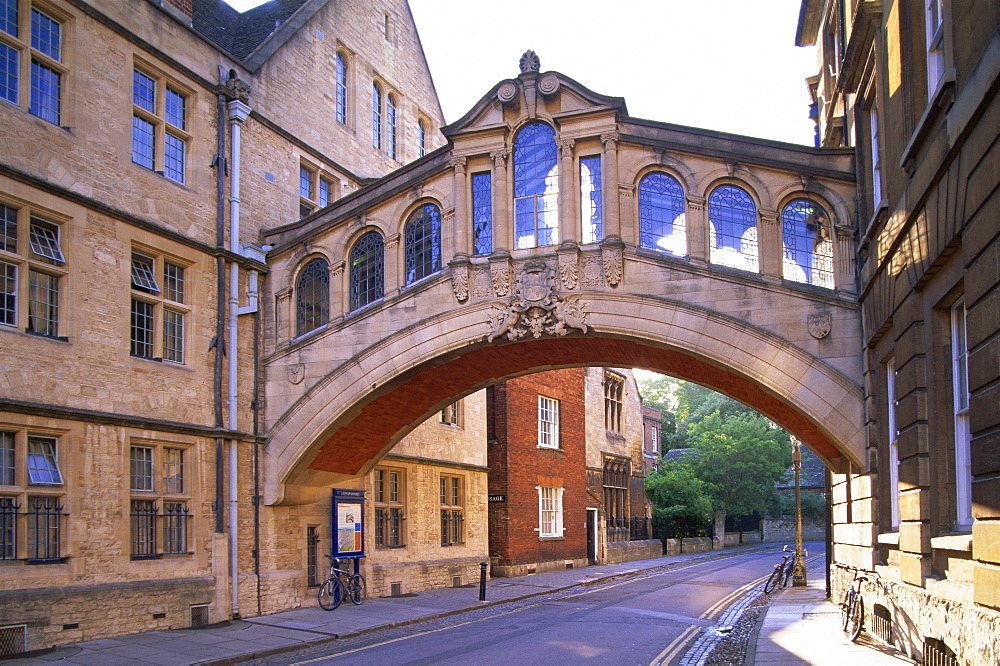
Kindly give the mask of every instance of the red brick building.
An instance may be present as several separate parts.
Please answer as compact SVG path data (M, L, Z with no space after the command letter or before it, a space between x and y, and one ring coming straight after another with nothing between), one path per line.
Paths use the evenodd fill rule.
M573 566L586 566L588 562L585 417L585 368L571 368L539 373L504 381L488 389L488 443L487 462L489 469L489 547L493 576L509 576Z

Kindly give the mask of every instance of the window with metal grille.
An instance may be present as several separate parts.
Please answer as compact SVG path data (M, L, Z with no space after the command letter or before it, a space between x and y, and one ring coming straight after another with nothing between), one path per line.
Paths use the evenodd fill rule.
M296 285L296 335L301 336L326 324L329 320L329 266L326 260L321 258L317 258L308 262L300 272Z
M13 560L17 558L17 519L20 506L15 497L0 496L0 560Z
M131 500L131 553L132 559L139 559L160 557L156 546L156 518L158 514L158 508L153 500Z
M812 201L800 199L787 204L782 212L783 275L785 279L833 289L834 285L833 272L833 236L828 224L826 215L822 208Z
M405 229L405 252L406 284L410 284L441 270L441 217L439 208L432 204L425 204L416 210L410 217Z
M539 394L538 399L538 447L558 449L560 445L559 438L559 401Z
M322 583L319 565L319 545L320 539L317 526L308 526L307 529L307 586L312 587L318 586Z
M923 660L921 663L927 666L959 666L960 663L956 654L943 640L931 637L925 637L923 645Z
M442 475L439 479L440 490L439 494L441 509L441 546L447 546L456 545L464 543L464 539L462 527L464 521L462 487L462 478L457 476L448 476Z
M624 378L619 375L611 373L606 373L604 381L605 413L605 424L606 430L616 433L621 433L622 425Z
M472 194L473 252L476 255L487 255L492 253L493 247L492 239L493 233L492 223L493 219L492 212L492 185L491 172L473 173L471 178Z
M871 619L871 632L882 641L888 644L892 644L892 619L890 611L883 604L874 604Z
M162 525L163 537L163 554L188 554L187 539L187 521L189 517L189 510L185 502L163 501Z
M375 302L384 296L384 241L378 231L370 231L361 236L355 244L351 251L350 258L351 310L355 310Z
M29 496L27 502L27 557L28 561L49 562L61 560L61 520L65 515L59 497Z
M603 199L600 155L580 157L581 219L584 243L594 243L600 241L603 237Z
M640 182L638 191L640 238L640 246L665 251L678 256L687 255L686 232L686 210L684 193L680 184L674 177L661 172L647 174Z
M564 535L562 502L563 488L555 487L545 487L539 486L539 537L560 537Z
M405 547L405 541L403 528L404 514L404 505L403 472L399 470L376 468L374 475L375 531L375 547L380 548L396 548Z
M133 559L144 559L157 558L163 555L191 555L189 540L189 522L191 518L189 506L189 497L185 495L184 449L174 446L167 446L151 443L130 446L130 489L132 493L130 518L131 538L131 555Z
M559 243L558 224L558 183L559 179L558 158L555 129L543 122L532 122L520 129L515 137L513 154L514 188L515 244L517 249L537 247Z
M709 197L708 208L710 227L710 262L752 272L758 272L757 223L756 206L749 194L742 188L730 185L724 185L715 189Z
M27 636L26 625L13 625L0 627L0 656L14 655L27 651Z

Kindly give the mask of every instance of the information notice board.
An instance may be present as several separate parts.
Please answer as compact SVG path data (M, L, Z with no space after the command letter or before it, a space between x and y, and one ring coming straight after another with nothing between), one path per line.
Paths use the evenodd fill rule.
M364 520L365 490L333 489L332 498L332 512L333 556L339 558L357 558L364 557Z

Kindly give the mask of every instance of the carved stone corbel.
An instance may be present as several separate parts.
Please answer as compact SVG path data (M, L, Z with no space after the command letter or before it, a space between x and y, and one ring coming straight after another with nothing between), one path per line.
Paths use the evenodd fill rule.
M687 205L690 210L694 212L700 212L704 210L706 198L702 196L692 195L688 194L686 198Z
M346 266L346 262L342 261L332 264L329 269L330 273L332 279L336 279L340 278L343 274Z
M509 294L511 289L510 282L511 262L509 253L501 252L490 256L489 261L491 282L496 296L505 296Z
M601 243L601 250L605 279L610 286L614 287L623 281L623 257L624 243L620 238L614 237L604 239Z
M462 255L457 255L449 264L453 292L456 298L460 302L465 302L469 297L470 272L471 264L469 257Z
M391 236L386 237L384 242L386 250L392 250L399 246L400 234L397 233Z
M579 259L580 249L575 243L569 242L564 242L557 250L559 279L563 288L569 290L575 289L578 283L579 275Z

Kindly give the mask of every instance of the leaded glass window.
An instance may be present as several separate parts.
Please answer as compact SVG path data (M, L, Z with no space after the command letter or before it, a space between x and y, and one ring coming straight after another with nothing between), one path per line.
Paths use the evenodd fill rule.
M555 244L559 242L558 227L558 151L555 139L555 130L546 123L534 122L523 127L515 137L513 154L514 172L515 245L519 249Z
M390 158L396 159L396 134L397 110L395 97L391 94L387 95L386 120L386 149Z
M18 228L17 223L17 209L0 204L0 250L16 253L17 249Z
M350 303L352 310L366 306L382 298L384 294L384 242L380 234L376 231L370 231L361 236L352 249L350 257L350 282L351 286Z
M163 505L164 512L162 518L163 542L163 554L187 554L187 520L189 516L189 510L186 503L165 501Z
M178 363L184 363L184 313L165 308L163 313L164 317L163 342L163 360Z
M601 170L601 157L597 155L580 158L581 219L583 238L583 243L592 243L600 241L603 237L603 200Z
M492 206L492 188L491 171L472 174L472 212L473 234L473 255L488 255L493 251Z
M132 446L130 452L130 489L134 491L154 491L153 478L153 449L149 447Z
M28 310L28 322L27 331L52 337L58 336L59 298L58 277L35 270L29 269Z
M316 258L307 263L300 273L296 287L296 300L297 322L296 335L300 336L324 325L329 321L329 269L327 261L321 258Z
M423 157L426 152L426 127L423 120L418 120L417 127L417 131L418 157Z
M782 211L783 275L785 279L830 288L834 287L832 256L832 243L831 232L824 211L814 202L800 198L790 203Z
M168 447L163 449L164 466L163 485L163 492L170 494L178 494L184 492L184 481L183 450L178 448L170 448Z
M61 485L63 481L58 464L57 440L53 438L34 436L28 436L27 468L29 485Z
M754 272L758 272L757 233L756 220L757 216L755 204L749 194L741 188L729 185L723 185L714 190L709 198L708 205L710 228L710 262L717 264Z
M441 217L439 208L432 204L425 204L414 212L406 226L405 233L406 284L410 284L436 272L441 269Z
M130 333L130 353L134 356L149 358L154 358L154 304L133 298L131 308Z
M155 278L154 269L154 259L138 253L132 253L131 272L132 287L150 293L159 293L160 290Z
M61 518L65 515L62 511L63 508L57 497L28 497L28 510L26 515L28 526L28 560L48 561L61 559Z
M0 98L11 103L17 104L19 93L18 80L20 56L19 51L1 42L0 43Z
M8 325L12 326L16 325L17 305L17 265L4 262L0 262L0 324Z
M56 263L65 263L59 240L59 228L55 225L43 221L32 216L29 227L29 249L40 258Z
M0 485L8 486L15 485L15 452L14 433L4 431L0 431Z
M338 52L336 56L336 117L338 122L346 124L347 120L347 66L343 54Z
M682 257L687 254L686 239L685 208L684 193L678 181L668 174L657 172L645 176L639 184L639 211L640 243L642 247L664 250Z
M377 83L373 83L372 90L372 142L374 147L378 149L382 149L382 93L380 88Z
M52 64L43 62L39 59L39 55L33 55L31 66L31 90L29 112L54 124L59 124L60 116L61 74ZM32 50L57 64L61 59L61 24L35 8L31 9L31 46Z

